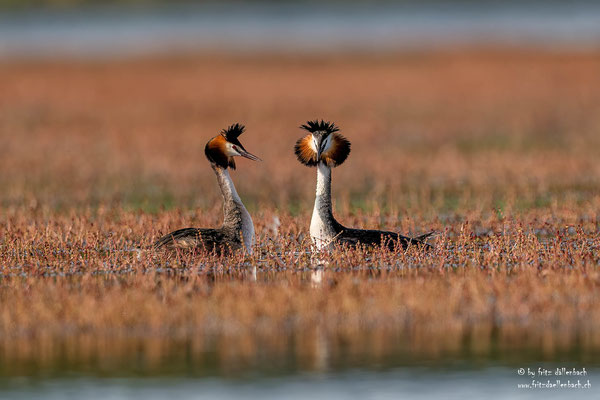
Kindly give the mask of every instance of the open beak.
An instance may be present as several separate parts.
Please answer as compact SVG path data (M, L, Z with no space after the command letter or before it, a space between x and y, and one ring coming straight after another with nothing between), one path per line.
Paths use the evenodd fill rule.
M238 149L238 151L240 154L240 156L247 158L254 161L262 161L260 158L244 150L240 149Z

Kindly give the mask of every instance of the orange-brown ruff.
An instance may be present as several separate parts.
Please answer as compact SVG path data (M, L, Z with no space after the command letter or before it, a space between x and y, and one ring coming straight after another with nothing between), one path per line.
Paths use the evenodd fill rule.
M295 146L295 153L299 161L306 166L317 167L317 183L315 203L311 220L310 231L311 237L317 248L322 249L336 244L376 246L385 246L392 250L400 246L404 249L410 245L419 245L426 248L432 247L422 241L432 234L430 233L414 238L403 236L395 232L346 228L335 219L332 212L331 193L331 170L345 161L350 152L350 142L338 132L339 128L330 122L314 120L302 125L302 129L306 130L310 133L298 140Z
M345 137L338 133L335 132L331 134L331 147L321 154L320 159L317 161L317 153L314 147L313 138L313 134L308 134L297 142L295 149L296 154L299 160L306 165L315 166L321 161L330 167L334 167L343 163L350 153L350 142Z
M217 136L211 139L205 146L205 154L210 163L217 178L223 198L223 209L224 217L222 226L218 228L185 228L174 231L164 236L154 243L154 248L179 249L193 249L205 252L214 252L220 254L227 253L244 248L246 252L251 253L254 242L254 229L252 220L241 200L229 175L228 168L235 169L234 156L240 156L254 160L259 160L259 158L246 151L237 138L244 132L244 126L235 124L224 130Z

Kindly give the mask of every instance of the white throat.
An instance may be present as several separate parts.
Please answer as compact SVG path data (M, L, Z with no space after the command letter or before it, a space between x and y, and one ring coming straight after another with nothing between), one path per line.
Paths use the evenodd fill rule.
M335 231L333 225L333 220L331 200L331 168L320 162L317 166L317 177L316 194L310 227L310 235L315 245L319 250L329 246L335 235Z

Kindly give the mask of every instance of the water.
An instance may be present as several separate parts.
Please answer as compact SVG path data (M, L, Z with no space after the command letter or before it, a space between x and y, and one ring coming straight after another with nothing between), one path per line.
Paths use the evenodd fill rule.
M78 378L38 381L31 384L27 379L17 380L1 386L0 396L12 399L30 399L34 398L55 399L103 399L163 399L167 398L190 399L206 398L211 399L305 399L309 396L315 399L397 399L401 398L420 399L506 399L563 399L566 395L571 399L587 399L600 397L598 373L593 373L579 381L595 382L590 389L518 389L517 384L530 383L530 379L519 376L516 369L500 368L490 368L479 370L459 370L447 371L436 369L412 368L381 371L354 370L340 373L310 374L249 380L237 380L218 378L158 378L154 379L130 378Z
M474 338L464 338L459 346L439 347L444 338L422 344L426 346L420 350L408 340L381 332L355 332L358 336L311 336L311 332L296 332L290 336L276 332L265 337L197 338L179 341L171 337L131 337L124 339L109 334L103 342L95 335L61 336L56 342L47 337L35 342L28 338L0 343L0 398L15 399L163 399L170 395L182 399L200 398L303 399L307 397L334 399L358 398L365 399L409 398L414 399L477 399L481 398L552 399L563 398L567 393L572 399L600 397L600 368L598 351L576 345L548 352L536 339L526 344L526 337L518 346L493 340L486 346ZM591 388L570 389L556 388L519 388L518 384L529 384L534 380L545 383L580 381L582 385L591 382ZM540 369L554 372L558 367L585 372L583 376L529 376L532 372L539 374Z
M269 3L243 2L217 4L156 6L151 8L93 7L57 11L43 9L20 12L5 12L0 17L0 58L115 57L167 53L212 51L225 52L269 52L392 51L468 45L500 45L553 48L598 48L600 43L600 3L591 1L530 1L523 2L477 1L375 2L317 3L273 2Z

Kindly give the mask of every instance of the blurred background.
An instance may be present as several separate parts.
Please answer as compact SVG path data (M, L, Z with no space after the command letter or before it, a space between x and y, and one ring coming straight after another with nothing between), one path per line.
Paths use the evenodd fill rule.
M2 10L0 55L4 57L65 57L92 58L208 51L235 53L244 52L335 52L354 51L373 52L429 49L450 46L479 45L507 45L525 48L538 47L549 49L587 49L596 47L600 33L600 3L590 0L558 1L527 0L523 1L475 0L373 1L366 0L350 1L201 1L197 2L145 0L101 1L36 1L2 0Z
M261 204L297 214L311 207L313 187L306 170L297 166L290 148L300 134L297 128L306 119L323 118L335 121L354 144L351 160L336 172L336 195L340 209L384 210L432 217L462 206L480 209L566 204L592 195L598 174L595 158L598 151L600 4L593 1L326 1L234 1L212 2L112 1L2 1L0 8L0 112L2 204L44 206L51 210L107 204L155 212L161 208L209 206L218 202L219 194L202 189L214 186L210 170L205 168L202 150L207 139L237 120L249 126L243 142L266 161L258 165L240 164L238 186L252 212ZM264 171L281 171L267 179Z
M308 119L321 118L335 122L352 142L352 155L334 174L335 212L349 225L379 225L404 232L459 230L467 220L482 233L504 231L507 219L546 233L578 224L600 227L600 1L585 0L259 1L50 1L0 0L0 221L14 243L46 229L46 238L67 238L74 224L103 238L110 233L132 243L148 244L160 234L183 225L210 226L220 223L220 194L202 151L207 140L231 123L242 122L249 128L240 139L247 149L265 160L260 164L241 159L232 177L262 236L274 215L289 223L282 228L306 233L314 196L314 172L298 164L291 148L302 133L297 127ZM24 336L17 341L1 337L0 386L10 398L55 397L163 398L173 392L192 399L199 392L222 397L304 397L309 389L321 397L426 397L447 395L502 398L509 387L513 396L536 399L542 392L516 390L518 367L537 364L597 367L598 345L585 346L579 340L504 339L503 347L497 348L493 331L482 343L467 337L445 348L443 340L422 342L416 351L393 330L325 336L318 325L308 333L287 332L227 341L192 340L96 337L89 331L73 340L67 335L55 341ZM574 391L572 398L590 397L590 391ZM564 391L548 391L545 398L564 396Z

